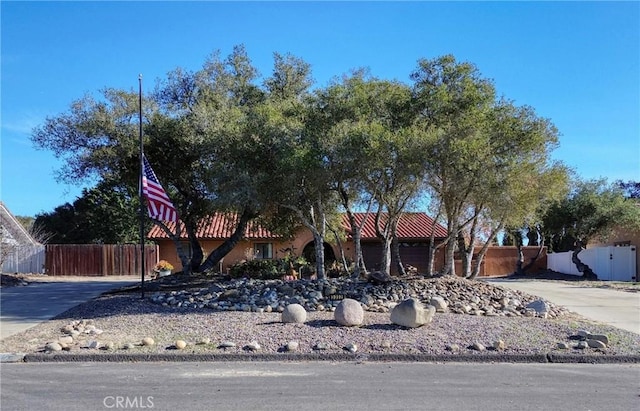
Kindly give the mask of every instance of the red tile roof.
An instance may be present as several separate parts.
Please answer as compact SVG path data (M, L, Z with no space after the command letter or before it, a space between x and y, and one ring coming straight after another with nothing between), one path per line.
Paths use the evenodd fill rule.
M420 239L429 238L433 225L433 219L425 213L419 212L413 213L403 213L398 225L398 240ZM370 213L361 231L361 239L365 240L377 238L375 228L375 213ZM441 224L435 224L434 230L435 232L435 238L445 238L447 235L447 230ZM348 232L351 232L350 225L346 213L343 217L343 225ZM355 213L356 222L359 224L364 218L367 213ZM383 223L386 219L386 213L381 216Z
M215 213L212 215L202 220L196 234L198 239L214 240L225 239L229 238L234 232L239 216L235 213ZM244 237L248 239L275 239L280 237L273 234L255 222L250 222L247 227ZM168 236L159 226L155 225L146 236L151 239L168 239ZM176 223L165 223L170 230L175 232ZM181 238L186 239L187 235L182 225Z
M233 213L216 213L203 220L196 234L199 239L216 240L225 239L231 236L237 222L238 216ZM429 238L434 220L425 213L403 213L398 226L398 236L399 240L422 239ZM254 222L250 222L245 233L245 239L274 239L281 238ZM365 240L377 238L375 231L375 214L370 212L362 231L361 239ZM168 239L167 235L159 226L154 226L147 235L149 239ZM435 224L435 238L443 238L447 236L447 231L441 224ZM343 214L342 224L347 232L351 231L347 215ZM367 213L355 213L356 222L360 223ZM175 223L166 223L173 232L175 229ZM187 238L183 228L181 238ZM386 218L386 214L382 216L383 222Z

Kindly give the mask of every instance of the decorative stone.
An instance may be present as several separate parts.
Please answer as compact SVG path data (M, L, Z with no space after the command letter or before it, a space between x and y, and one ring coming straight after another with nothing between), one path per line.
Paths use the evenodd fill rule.
M609 343L609 339L607 335L601 334L591 334L586 338L589 340L596 340L601 342L605 345L608 345Z
M178 340L176 341L175 341L174 345L176 349L181 350L185 348L186 348L187 344L184 340Z
M45 345L45 351L48 352L55 352L62 351L62 347L59 343L55 342L52 342Z
M346 350L353 353L357 352L358 347L357 344L353 343L349 343L344 347L345 349Z
M602 349L607 348L607 345L601 341L594 339L587 339L586 342L589 347L592 348Z
M330 347L331 346L327 343L319 342L312 348L315 350L321 351L328 350Z
M115 346L114 342L110 341L108 342L106 342L101 348L104 350L112 350L116 347Z
M430 305L425 309L422 303L415 299L411 298L403 301L392 309L390 319L392 323L402 326L411 328L415 328L431 322L436 311L435 307Z
M205 337L201 339L196 343L199 345L205 345L210 344L211 340L210 338L206 337Z
M586 341L581 341L574 347L577 349L584 349L588 348L588 345Z
M499 350L504 350L505 348L505 342L502 340L495 340L492 345L494 349Z
M135 348L135 345L132 343L125 343L122 347L122 349L127 350L129 350Z
M303 306L299 304L288 304L284 309L281 316L283 323L304 323L307 317L307 313Z
M558 342L556 346L556 348L564 350L565 349L569 349L569 345L567 343L563 342Z
M579 330L576 334L577 336L582 337L586 339L586 338L590 338L591 334L589 331L585 330Z
M141 344L144 346L153 346L155 343L154 339L150 337L146 337L142 339Z
M299 342L295 341L289 341L285 347L287 351L297 351L299 347Z
M455 352L459 352L460 350L460 346L457 344L450 344L445 347L445 349L448 351Z
M472 349L478 351L485 351L486 349L486 347L482 344L478 342L474 342L470 347Z
M448 307L448 305L446 301L443 297L439 296L436 296L432 297L429 304L432 306L434 306L437 312L446 312Z
M537 300L530 303L525 306L525 309L534 310L537 315L541 315L545 313L548 313L550 309L548 304L546 301L542 300Z
M345 326L358 326L362 324L364 320L364 311L360 303L354 299L346 298L339 303L334 313L334 319L339 324Z
M58 343L63 344L71 344L75 341L74 340L72 336L63 336L65 337L61 337L58 339Z
M218 348L222 348L224 349L228 348L232 348L236 347L236 343L229 341L222 341L219 345L218 343Z
M381 348L384 349L390 349L392 345L391 342L392 341L386 340L381 343Z
M259 343L255 341L252 341L245 346L245 350L246 349L250 351L256 351L261 349L261 347Z
M101 347L100 343L98 341L94 340L89 340L84 343L84 344L80 346L80 348L89 349L97 349Z

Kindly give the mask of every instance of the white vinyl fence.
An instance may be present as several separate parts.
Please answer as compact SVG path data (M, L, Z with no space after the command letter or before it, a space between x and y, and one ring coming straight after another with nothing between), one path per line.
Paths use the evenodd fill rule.
M620 247L609 246L586 249L580 252L578 256L582 262L588 265L596 274L600 280L611 281L636 281L636 246ZM549 253L547 256L547 268L554 271L566 274L577 275L582 275L577 269L575 265L572 261L572 252L565 252L561 253Z
M3 273L42 273L45 266L45 245L17 245L11 247L13 248L4 261L1 268Z

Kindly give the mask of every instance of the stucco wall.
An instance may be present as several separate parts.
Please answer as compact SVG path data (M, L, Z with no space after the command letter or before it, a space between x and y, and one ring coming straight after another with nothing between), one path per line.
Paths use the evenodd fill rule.
M273 243L273 258L281 258L286 256L288 250L292 250L293 254L297 255L301 255L305 246L313 242L313 235L309 232L301 232L293 239L284 241L264 240L241 240L224 258L221 263L222 272L226 272L233 265L240 261L247 259L247 250L251 251L257 243ZM176 271L182 271L182 265L178 258L176 249L172 241L168 240L158 240L159 252L159 258L164 259L170 262L174 265ZM224 242L221 240L213 241L209 240L205 240L201 242L205 256ZM353 248L346 244L345 249L345 255L349 258L353 259ZM335 256L339 257L339 250L337 246L332 246Z

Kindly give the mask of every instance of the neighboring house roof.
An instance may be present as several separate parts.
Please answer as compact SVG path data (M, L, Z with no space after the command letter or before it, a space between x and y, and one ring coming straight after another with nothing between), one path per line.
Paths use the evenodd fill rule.
M404 213L398 226L398 238L403 241L429 238L433 226L435 231L435 238L443 238L447 236L447 230L440 224L434 224L433 219L425 213L419 212L415 213ZM217 213L203 220L196 233L197 238L203 240L224 240L231 236L237 223L238 215L233 213ZM245 239L280 239L280 237L254 222L250 222L245 232ZM361 240L367 240L376 239L375 224L375 213L370 213L361 232ZM158 226L154 226L147 235L149 239L169 239L168 235ZM346 231L350 233L350 227L347 215L343 214L342 224ZM360 223L367 213L355 213L356 222ZM171 231L175 231L175 223L166 223ZM182 229L181 238L187 239L186 233ZM383 214L382 219L386 221L386 214Z
M1 242L5 244L16 245L37 245L38 243L19 222L8 209L3 202L0 202L0 220Z

